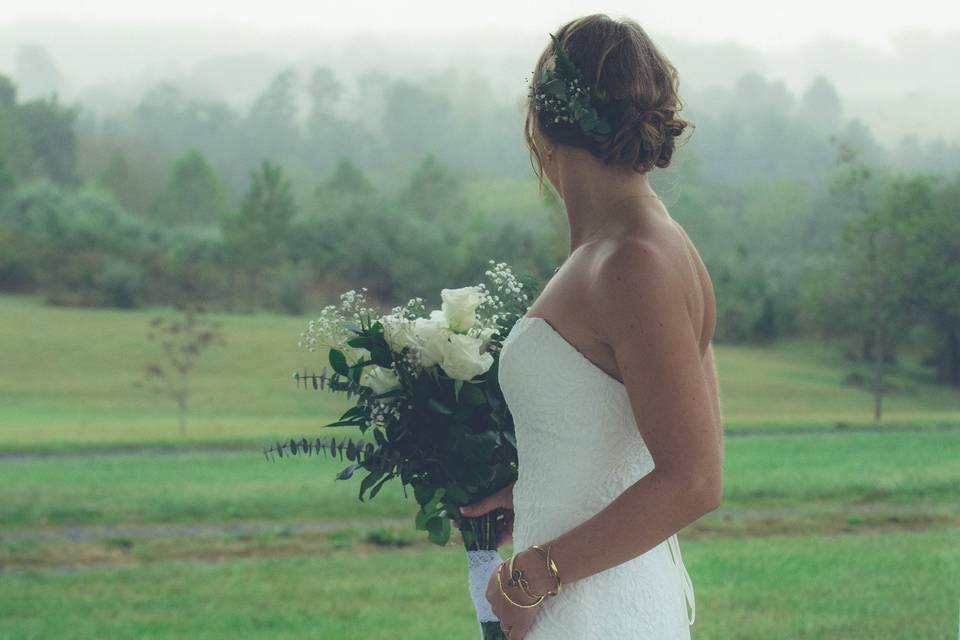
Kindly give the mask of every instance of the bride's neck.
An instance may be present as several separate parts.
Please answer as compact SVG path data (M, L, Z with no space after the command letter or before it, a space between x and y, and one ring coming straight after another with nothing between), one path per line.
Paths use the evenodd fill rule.
M606 237L619 236L631 229L650 215L668 217L667 213L658 199L650 196L655 194L647 179L647 174L638 173L627 167L612 167L592 157L588 159L580 157L563 162L558 166L559 181L558 190L563 200L568 218L570 237L570 254L585 243Z

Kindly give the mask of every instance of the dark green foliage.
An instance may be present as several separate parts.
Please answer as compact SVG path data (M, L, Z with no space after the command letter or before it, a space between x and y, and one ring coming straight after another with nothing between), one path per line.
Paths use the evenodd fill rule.
M129 211L144 214L148 211L148 196L146 186L138 166L130 160L122 150L116 150L111 155L107 163L97 174L95 181L98 186L111 193L118 202Z
M260 272L264 267L277 265L281 258L281 242L287 235L296 211L296 206L289 181L284 174L282 166L265 159L257 172L251 172L249 189L238 211L227 215L221 220L224 246L224 259L229 270L242 272L246 276L248 305L253 307L257 298Z
M442 93L435 85L404 80L389 81L383 91L383 107L380 125L386 139L391 158L401 166L409 166L412 158L416 160L428 155L442 155L446 161L450 161L464 152L452 145L456 127L450 98Z
M0 155L0 205L12 193L16 184L16 178L13 172L10 162L5 155Z
M16 106L17 96L17 88L13 81L6 75L0 74L0 109L7 111L12 109Z
M283 271L279 276L277 306L285 312L292 315L301 315L305 312L306 296L309 284L310 274L306 269L295 268Z
M294 261L308 263L315 272L335 272L345 281L366 283L377 297L388 299L432 295L455 279L476 277L477 270L469 271L464 266L473 255L467 251L467 242L493 231L488 228L468 239L462 237L471 208L461 179L434 158L428 156L414 169L409 180L396 195L380 192L356 166L346 161L341 162L315 191L316 203L313 209L305 212L293 222L287 237L287 250ZM484 263L490 256L480 256Z
M409 211L413 215L436 224L450 226L452 231L458 227L460 217L467 209L469 205L463 190L464 186L462 180L431 154L416 166L407 185L399 195L398 204Z
M781 336L789 313L785 307L790 301L781 297L773 289L763 264L753 255L745 244L739 242L733 257L713 263L711 277L718 292L716 302L717 315L715 337L719 342L765 342Z
M19 284L33 283L43 288L50 299L65 303L103 305L134 306L139 302L139 293L143 285L142 272L133 264L139 259L161 250L160 238L152 235L143 223L119 208L109 195L92 188L71 192L45 181L38 181L17 191L0 213L0 226L8 236L18 238L19 247L13 258Z
M353 202L371 198L376 194L376 188L362 170L349 160L345 158L341 158L327 178L317 186L314 193L316 206L322 211L331 211L347 207Z
M934 366L940 377L955 387L960 387L960 274L960 209L960 172L947 181L943 176L929 175L900 176L889 185L884 203L888 215L899 219L898 232L903 235L904 252L899 258L904 275L904 297L912 312L911 319L926 327L935 337L930 347L927 362Z
M62 107L55 93L50 99L34 99L18 107L18 118L23 129L27 134L27 139L33 162L28 175L45 177L59 184L66 185L75 185L79 182L76 170L76 136L74 125L80 106Z
M144 281L143 270L121 259L114 259L105 263L97 275L95 280L96 286L103 296L105 303L109 306L120 308L132 308L139 305L143 291Z
M40 265L40 252L33 242L27 241L11 229L0 225L0 291L17 291L30 290L35 285L37 275Z
M951 348L960 323L957 271L952 266L959 245L955 238L960 226L956 200L947 198L938 202L938 180L931 175L896 176L863 159L862 151L842 144L838 146L837 166L831 186L831 195L847 214L834 255L817 273L823 280L807 285L803 303L813 323L825 334L853 339L854 372L874 397L874 420L881 420L884 395L900 391L889 384L885 378L898 363L898 353L909 341L912 329L923 328L943 338L945 356L937 363L942 376L955 385L960 362L960 348Z
M197 149L191 149L172 164L165 188L159 195L152 208L152 217L156 222L197 225L217 223L229 211L229 197L218 175L202 152ZM128 180L136 180L131 167L123 164L123 159L114 158L109 168L122 173L121 178ZM124 196L135 201L138 196L135 191ZM123 185L136 190L136 182Z
M836 89L824 75L818 75L801 96L802 110L803 117L817 130L829 133L835 133L842 123L843 110L842 101Z
M43 110L44 101L34 101L30 107L26 104L17 105L17 88L9 78L0 73L0 202L20 182L30 178L45 177L49 179L55 179L54 175L44 174L42 160L38 157L35 143L44 133L31 131L30 127L42 125L44 120L36 115ZM68 135L61 151L67 155L58 162L73 165L73 130ZM46 134L56 140L56 133L61 127L56 127ZM72 116L61 114L61 120L66 119L73 123ZM46 112L50 114L49 105Z
M264 156L273 157L283 154L284 150L294 148L300 139L301 133L298 124L298 115L296 91L299 82L297 72L292 68L285 68L274 76L267 87L256 97L243 124L243 134L245 139Z

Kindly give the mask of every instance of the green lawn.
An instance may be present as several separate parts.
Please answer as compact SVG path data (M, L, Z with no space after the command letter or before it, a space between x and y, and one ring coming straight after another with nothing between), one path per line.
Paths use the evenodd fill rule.
M22 640L54 638L61 640L112 638L272 639L313 638L326 640L476 638L476 626L465 584L465 559L461 550L451 547L358 554L350 552L287 558L233 559L213 562L165 561L127 567L10 571L0 581L0 637ZM950 640L956 637L960 591L960 533L954 531L873 535L748 538L682 542L684 559L696 589L697 617L692 636L699 640L827 640Z
M361 473L347 481L334 480L335 472L349 463L337 460L299 457L267 461L259 451L244 453L186 453L174 455L142 455L8 459L0 463L0 527L90 524L216 522L262 519L291 520L377 516L410 516L416 507L412 497L405 501L399 482L390 483L371 501L360 503L357 497ZM860 504L939 505L960 504L960 469L955 452L960 451L960 431L936 431L727 438L725 454L725 510L760 509L841 509Z
M267 461L260 447L279 438L356 434L353 429L318 430L349 406L343 396L297 389L290 375L295 368L324 366L322 355L299 351L295 341L308 320L267 314L221 316L228 345L200 361L188 436L181 439L171 402L130 385L159 350L143 338L154 312L52 308L20 295L0 298L0 461L0 638L297 638L352 639L474 638L476 630L465 585L465 561L456 535L445 549L432 546L411 525L415 505L395 482L366 504L356 500L360 477L336 482L333 475L347 462L313 457ZM685 561L697 588L698 617L693 636L699 639L952 639L958 636L960 553L960 430L933 427L960 424L960 391L927 383L909 353L894 380L900 390L887 398L884 425L917 427L916 431L847 432L833 428L837 423L870 424L872 403L869 393L840 384L848 367L835 351L807 339L764 348L716 346L726 428L768 431L770 435L726 438L723 506L681 533ZM70 455L86 448L148 448L143 455L10 456L18 451L55 449ZM147 532L74 539L75 527L146 527ZM158 525L211 529L187 538L149 532ZM240 450L157 452L151 446L189 448L201 445L246 447ZM228 528L252 522L286 526L270 532L236 533ZM799 427L832 430L816 435L775 433Z
M330 393L298 390L291 376L295 368L324 366L323 355L299 350L295 344L308 319L265 314L217 316L223 321L227 347L206 354L198 367L191 419L186 440L178 436L176 416L171 401L131 386L147 362L158 360L159 346L144 339L153 310L124 311L49 307L29 296L0 296L0 449L136 446L144 444L191 445L222 442L260 443L277 438L317 434L317 425L334 420L348 405L344 397ZM839 421L855 424L871 422L872 400L864 390L840 385L846 367L832 351L809 340L785 342L772 348L716 346L725 425L728 429L757 428L832 427ZM886 400L885 424L927 425L960 422L960 391L919 382L921 372L909 366L893 379L904 387Z
M715 346L723 414L727 428L800 426L833 427L838 421L853 424L868 424L872 422L873 400L869 391L841 384L852 366L843 359L838 347L803 338L781 341L772 347ZM960 423L960 390L943 385L925 384L930 372L917 366L915 355L907 353L902 356L902 370L887 379L899 388L884 397L883 416L885 423Z
M28 297L0 296L0 448L14 449L181 443L174 406L169 399L132 386L148 362L162 362L159 344L145 340L150 319L167 309L127 311L47 307ZM320 369L324 364L320 354L300 350L296 343L308 319L259 314L214 316L223 323L226 347L212 349L201 359L196 372L193 405L186 444L241 441L258 444L272 438L314 433L317 425L333 420L349 406L342 395L298 389L291 373L306 366Z

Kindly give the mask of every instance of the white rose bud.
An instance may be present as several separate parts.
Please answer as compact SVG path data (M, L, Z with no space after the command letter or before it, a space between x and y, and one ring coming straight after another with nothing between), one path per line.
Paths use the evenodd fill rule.
M441 345L441 361L440 365L450 378L468 381L490 369L494 360L492 354L480 352L481 340L477 337L461 334L451 333Z
M448 320L451 330L460 333L464 333L475 325L476 319L475 311L481 301L480 289L476 286L470 286L456 289L442 289L441 293L442 301L441 310Z
M373 365L364 368L361 384L370 387L374 393L378 395L392 390L401 388L400 380L397 374L393 369ZM390 402L396 400L398 397L380 399L383 402Z
M424 367L434 366L442 360L441 345L451 333L446 317L439 309L431 312L430 318L417 318L414 322L414 334L420 353L420 364Z

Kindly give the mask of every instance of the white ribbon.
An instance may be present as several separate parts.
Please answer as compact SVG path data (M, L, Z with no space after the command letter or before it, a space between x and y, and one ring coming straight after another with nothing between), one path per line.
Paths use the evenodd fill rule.
M685 611L689 607L690 611L688 617L688 621L689 625L693 625L695 620L695 600L693 584L683 562L678 539L675 533L668 538L668 548L672 557L674 564L678 571L684 593L685 607Z
M492 611L490 604L486 597L486 590L491 576L502 560L497 550L467 550L468 564L468 577L470 594L473 601L479 623L500 621Z

